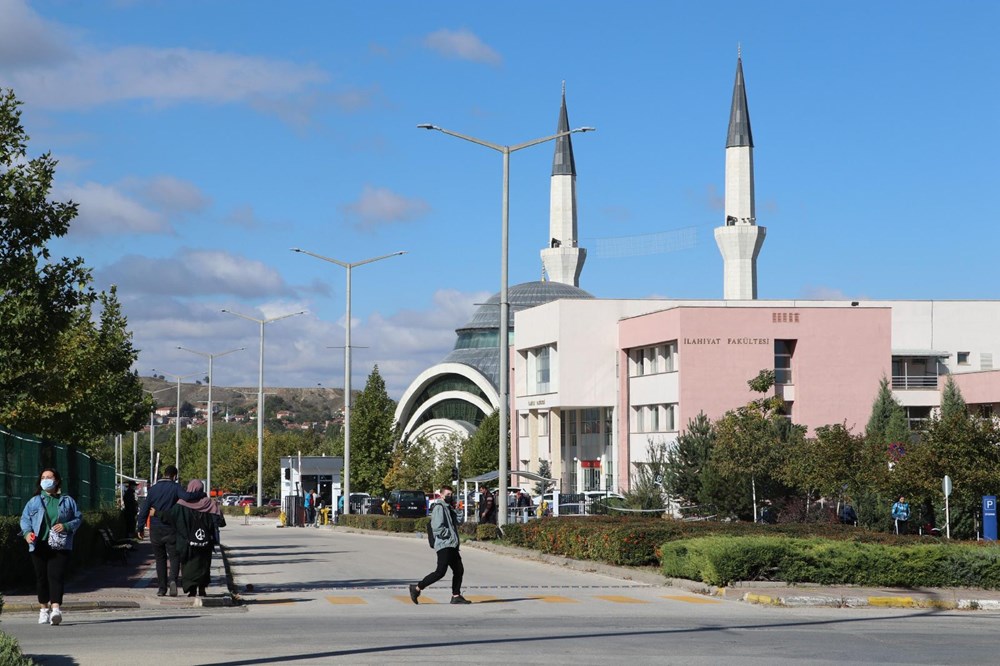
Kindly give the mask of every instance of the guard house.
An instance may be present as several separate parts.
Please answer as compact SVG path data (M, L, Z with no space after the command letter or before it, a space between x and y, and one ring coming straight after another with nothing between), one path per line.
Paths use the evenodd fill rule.
M285 506L285 498L290 496L302 498L307 490L315 489L325 506L336 506L335 501L341 494L341 483L343 467L343 458L330 456L290 456L281 458L281 488L282 506Z

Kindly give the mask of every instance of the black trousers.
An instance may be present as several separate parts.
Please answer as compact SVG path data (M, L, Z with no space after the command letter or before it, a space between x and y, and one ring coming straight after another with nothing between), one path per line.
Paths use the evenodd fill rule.
M34 549L31 553L31 558L36 574L36 581L37 597L40 604L45 605L52 603L59 604L63 603L65 573L70 559L70 550L54 550L45 542L36 540Z
M167 592L169 581L177 582L179 571L179 560L176 548L176 533L173 527L160 523L150 525L150 542L153 548L155 558L159 591ZM169 561L169 579L167 568Z
M425 589L445 576L448 568L450 567L453 575L452 580L452 595L461 595L461 589L464 572L464 568L458 548L443 548L437 551L437 567L435 571L427 575L418 585L421 590Z

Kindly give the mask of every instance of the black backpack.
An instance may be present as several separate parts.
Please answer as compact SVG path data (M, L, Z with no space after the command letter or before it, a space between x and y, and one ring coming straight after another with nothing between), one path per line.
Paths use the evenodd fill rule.
M189 546L192 548L209 548L214 540L214 522L211 515L205 512L191 510L189 520Z
M435 535L431 525L429 518L426 527L427 536L430 548L434 548L435 542Z

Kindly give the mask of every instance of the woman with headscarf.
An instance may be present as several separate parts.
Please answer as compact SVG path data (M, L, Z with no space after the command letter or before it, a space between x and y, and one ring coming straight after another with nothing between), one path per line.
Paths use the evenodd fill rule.
M38 492L28 500L20 518L21 533L27 543L36 575L37 598L41 606L38 623L43 624L59 625L62 620L61 608L66 570L68 565L73 544L73 536L82 521L82 515L74 499L61 493L61 478L57 471L47 467L41 472L38 483Z
M218 541L218 528L226 526L226 522L217 503L211 497L203 496L200 500L193 501L179 500L161 519L166 523L174 526L176 531L176 545L181 568L182 589L191 597L206 595L206 588L210 581L212 553L215 545ZM191 480L187 486L187 492L192 493L204 493L204 484L199 480Z

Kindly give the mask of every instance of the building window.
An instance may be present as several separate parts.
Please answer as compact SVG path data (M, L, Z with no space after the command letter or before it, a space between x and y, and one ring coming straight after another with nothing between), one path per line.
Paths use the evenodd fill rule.
M792 384L792 358L795 344L795 340L778 340L776 339L774 343L774 352L775 384L779 385Z
M528 350L526 354L526 370L525 374L527 386L525 391L529 394L549 393L552 389L551 382L551 366L554 349L549 345Z
M665 431L671 432L677 430L676 423L676 416L677 404L665 404L665 418L664 427Z
M548 392L550 379L550 360L549 347L542 347L537 350L536 369L536 382L537 392L542 393Z
M643 348L629 350L629 376L634 377L676 371L677 355L677 340L662 344Z
M670 341L665 346L665 369L664 367L665 372L673 372L677 370L677 341Z
M528 437L529 433L529 417L527 413L519 413L518 416L518 437Z
M911 431L917 431L923 429L924 424L931 418L931 407L925 406L908 406L904 408L906 409L909 427Z
M957 354L957 361L958 365L969 365L970 352L966 351L958 351Z
M538 437L547 437L549 434L549 412L540 412L538 415Z

